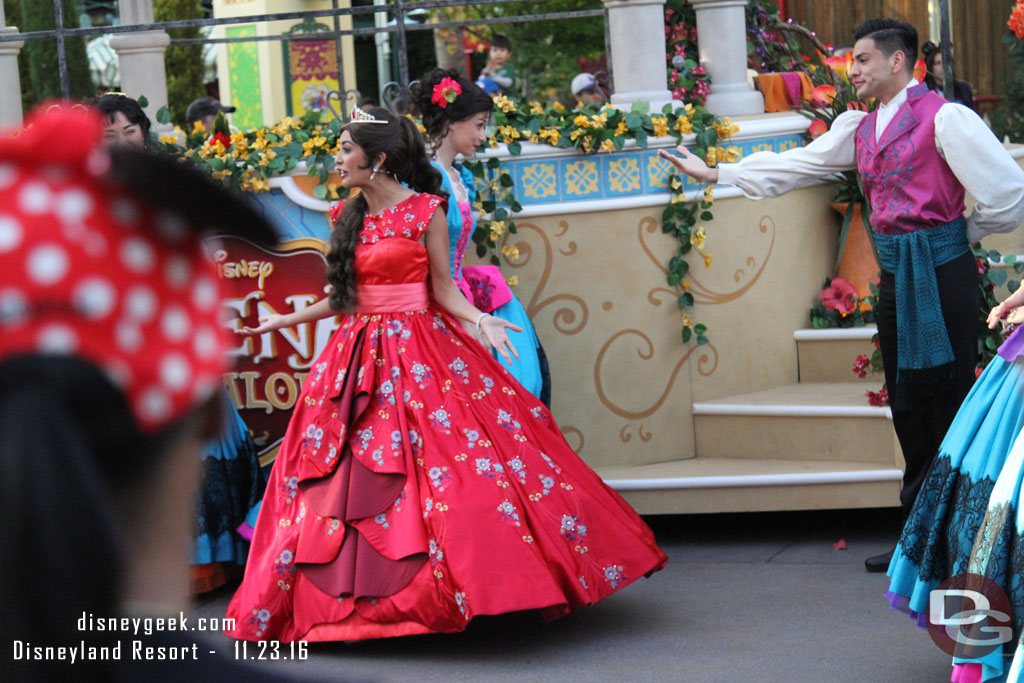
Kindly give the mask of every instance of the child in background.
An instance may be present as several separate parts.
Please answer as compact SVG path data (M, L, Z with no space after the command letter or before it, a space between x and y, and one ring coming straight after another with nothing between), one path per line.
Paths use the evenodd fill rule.
M510 62L512 52L511 43L507 37L500 35L496 35L492 38L489 54L489 60L478 78L477 83L485 92L493 97L502 94L508 96L514 96L516 92L515 85L517 76L514 67Z

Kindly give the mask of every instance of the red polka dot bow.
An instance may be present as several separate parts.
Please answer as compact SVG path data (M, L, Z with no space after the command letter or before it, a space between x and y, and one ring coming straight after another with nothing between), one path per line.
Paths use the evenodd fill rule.
M12 137L0 137L0 360L18 353L73 354L94 362L123 391L141 428L151 431L172 422L215 391L223 368L225 343L219 319L220 293L216 272L199 239L176 215L152 210L104 178L111 160L99 146L103 122L92 112L57 106L29 117L26 128Z

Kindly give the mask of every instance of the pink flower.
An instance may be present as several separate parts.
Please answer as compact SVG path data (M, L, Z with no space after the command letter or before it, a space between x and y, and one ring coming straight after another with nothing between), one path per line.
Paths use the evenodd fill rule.
M828 125L821 119L814 119L810 124L808 131L812 139L816 138L828 131Z
M829 310L834 310L838 312L843 316L849 315L855 312L857 307L857 296L855 288L849 283L843 279L838 277L831 280L830 286L822 290L821 295L822 302L825 308Z
M976 257L976 262L978 274L980 276L986 274L988 268L987 263L983 258Z
M868 375L866 370L870 363L868 356L864 355L858 355L853 366L852 371L860 378L864 378Z
M454 102L457 96L462 93L462 89L458 82L449 77L444 77L434 88L432 94L432 102L442 108L446 108L447 104Z
M869 391L865 394L868 400L869 405L877 407L883 407L889 405L889 399L887 390L883 388L877 392Z

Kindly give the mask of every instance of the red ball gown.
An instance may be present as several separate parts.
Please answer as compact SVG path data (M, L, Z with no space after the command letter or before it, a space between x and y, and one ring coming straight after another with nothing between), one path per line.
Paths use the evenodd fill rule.
M442 199L418 193L377 215L366 215L355 260L359 296L358 313L347 316L309 372L272 471L250 549L244 578L226 613L237 622L228 635L241 639L333 641L463 630L474 616L537 609L550 619L596 601L663 567L667 560L642 518L570 449L546 408L514 379L457 321L428 298L428 253L419 241Z

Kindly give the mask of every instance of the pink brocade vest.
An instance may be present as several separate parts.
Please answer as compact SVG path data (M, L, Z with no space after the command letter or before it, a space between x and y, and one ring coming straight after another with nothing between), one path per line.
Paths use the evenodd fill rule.
M876 143L875 132L877 110L864 117L856 132L856 148L858 169L871 209L871 225L877 233L892 235L932 228L955 220L963 215L965 191L935 146L935 114L947 101L922 85L908 89L908 97Z

